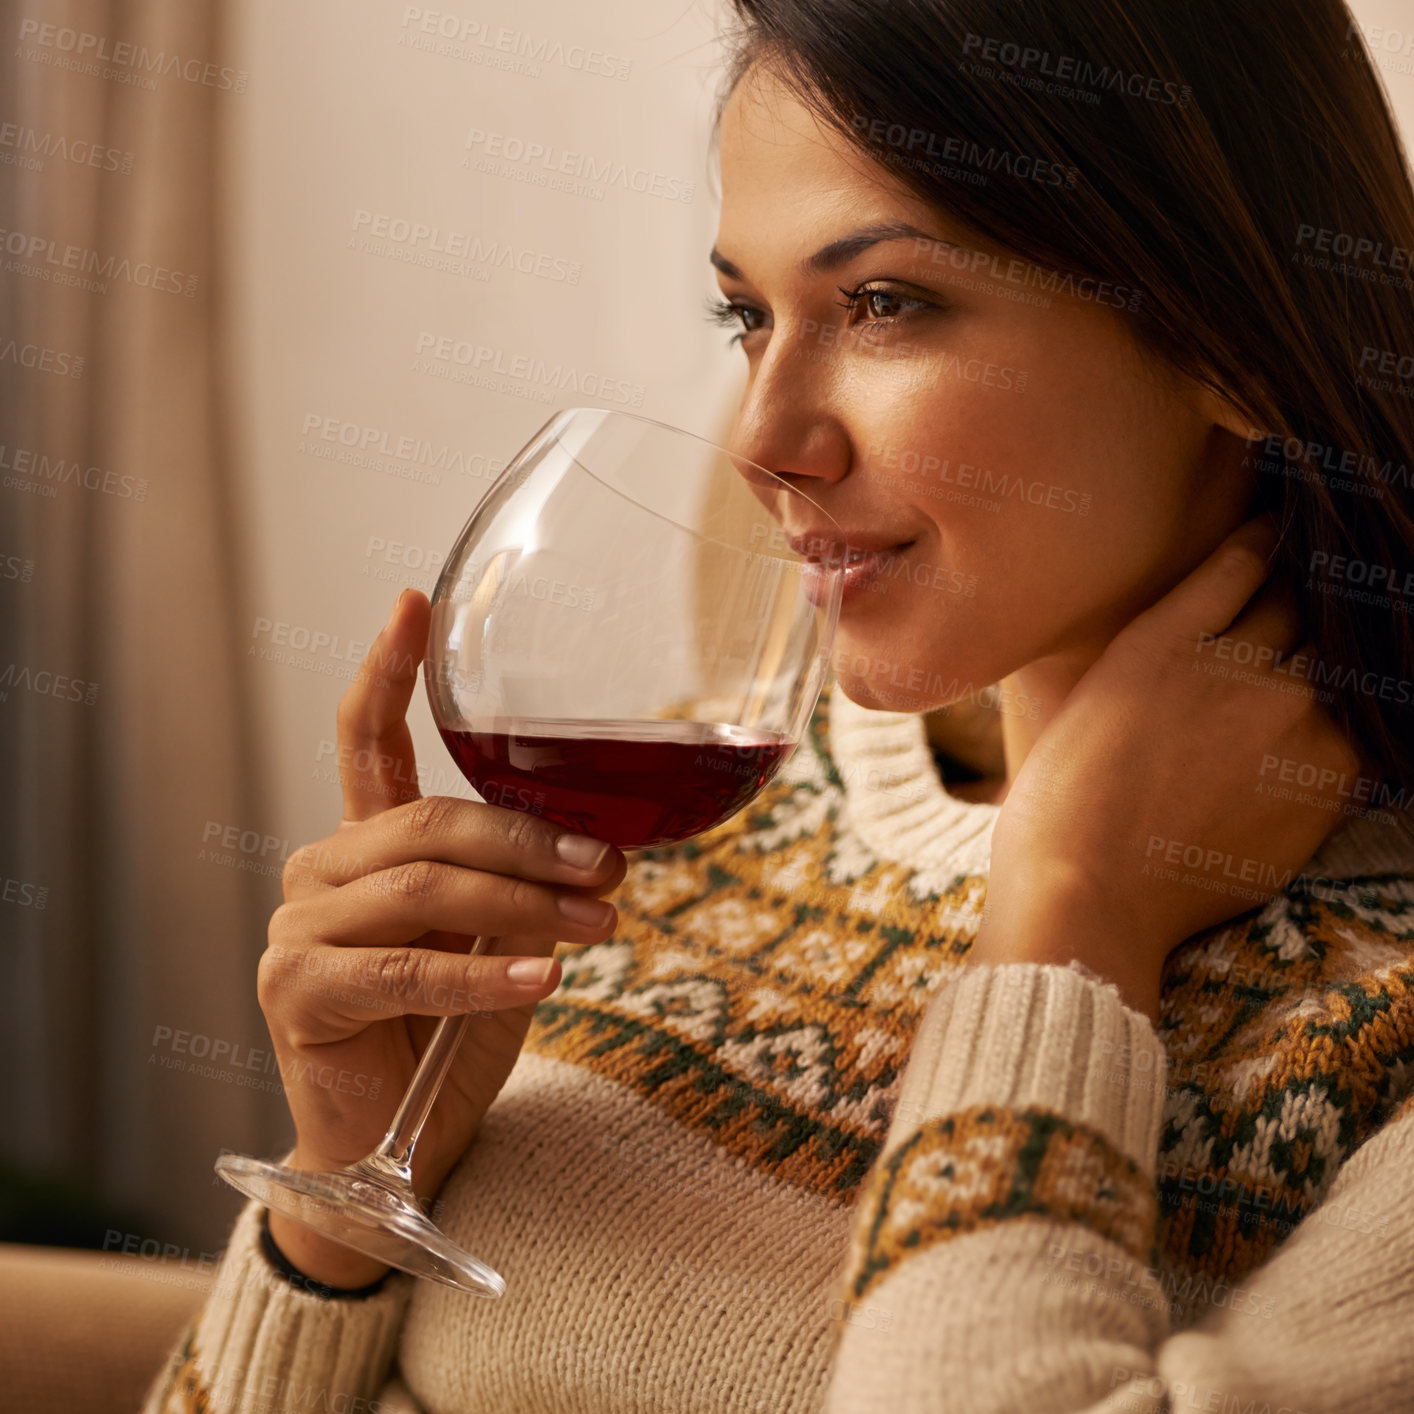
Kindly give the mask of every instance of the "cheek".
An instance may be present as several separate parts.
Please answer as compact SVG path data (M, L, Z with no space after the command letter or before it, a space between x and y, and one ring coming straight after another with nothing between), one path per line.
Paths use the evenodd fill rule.
M1127 602L1161 556L1184 512L1184 459L1192 454L1190 429L1140 393L1103 402L1078 379L1033 382L1022 394L969 386L943 389L925 401L874 402L868 427L858 429L862 470L874 486L873 503L909 506L910 517L890 514L889 523L929 527L912 554L910 571L879 588L874 611L844 615L840 627L840 651L854 660L850 675L873 683L873 693L896 710L915 711L937 704L941 679L984 686L1076 637L1109 628L1116 606ZM912 690L919 668L931 674L921 696Z

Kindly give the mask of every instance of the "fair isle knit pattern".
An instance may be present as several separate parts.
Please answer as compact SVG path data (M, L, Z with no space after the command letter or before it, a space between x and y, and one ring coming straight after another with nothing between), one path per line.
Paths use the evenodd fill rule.
M777 778L742 813L692 842L637 854L616 897L621 923L613 938L587 949L559 947L564 981L536 1010L518 1072L439 1200L437 1217L452 1235L513 1272L532 1220L507 1208L518 1179L498 1174L541 1141L553 1147L562 1119L535 1096L580 1075L587 1093L624 1096L678 1145L715 1156L716 1184L796 1194L817 1225L800 1242L811 1288L827 1296L829 1341L802 1322L792 1385L774 1384L746 1328L681 1322L670 1337L685 1347L707 1339L758 1398L741 1406L700 1389L674 1403L645 1373L633 1396L603 1394L571 1336L554 1336L555 1364L513 1376L463 1371L500 1357L485 1347L514 1338L517 1362L535 1362L548 1332L492 1325L476 1304L418 1283L407 1314L400 1363L408 1384L436 1414L484 1406L515 1414L545 1407L576 1414L634 1407L820 1409L839 1342L860 1340L858 1313L880 1297L879 1330L919 1304L890 1299L961 1239L1024 1243L1027 1231L1092 1243L1111 1265L1128 1264L1161 1290L1175 1331L1213 1314L1212 1287L1240 1283L1321 1203L1345 1160L1399 1114L1414 1116L1414 847L1406 824L1359 820L1331 838L1288 890L1186 943L1168 960L1158 1030L1120 1006L1113 989L1057 968L974 969L965 965L984 895L995 806L958 801L937 780L920 717L861 709L827 685L803 741ZM606 1133L574 1190L586 1214L618 1201L628 1140ZM852 1345L846 1385L832 1385L830 1410L868 1410L866 1362ZM186 1379L149 1399L149 1414L201 1409L200 1383ZM621 1275L673 1298L695 1259ZM692 1248L699 1215L684 1195L659 1246ZM899 1326L881 1358L906 1367L909 1347ZM998 1006L1027 1013L998 1044ZM496 1127L538 1113L543 1137ZM1078 1079L1053 1057L1080 1056Z
M924 1005L962 966L985 892L985 853L997 808L945 800L919 775L920 727L839 703L850 716L848 768L871 793L849 801L828 725L833 690L825 692L800 751L750 809L686 846L643 853L616 897L623 923L618 937L590 950L562 949L563 985L538 1008L528 1045L630 1085L740 1157L801 1187L853 1203L888 1129L894 1085ZM909 1154L878 1170L867 1201L880 1209L880 1233L847 1286L852 1300L918 1245L1031 1213L1081 1221L1183 1275L1236 1280L1266 1258L1281 1235L1320 1201L1340 1162L1389 1117L1414 1083L1414 885L1408 873L1375 872L1356 889L1338 890L1308 867L1293 888L1174 952L1165 973L1160 1033L1172 1063L1159 1163L1162 1227L1156 1235L1151 1181L1098 1135L1081 1133L1057 1116L1000 1112L949 1116L917 1132ZM918 1186L920 1146L937 1155L933 1199L894 1193L899 1173ZM932 846L924 868L883 857L867 837L888 848L889 834ZM904 1225L883 1220L894 1197L915 1218Z

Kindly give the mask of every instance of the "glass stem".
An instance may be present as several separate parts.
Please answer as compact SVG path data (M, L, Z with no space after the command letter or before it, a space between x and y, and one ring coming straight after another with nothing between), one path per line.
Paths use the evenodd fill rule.
M412 1180L411 1164L416 1143L472 1018L471 1013L440 1018L386 1134L374 1152L353 1167L384 1181L393 1178L410 1189ZM477 935L466 955L474 955L482 950L487 939Z

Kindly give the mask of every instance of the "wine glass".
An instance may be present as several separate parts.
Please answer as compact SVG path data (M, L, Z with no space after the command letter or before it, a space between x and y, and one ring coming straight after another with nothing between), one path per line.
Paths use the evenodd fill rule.
M840 609L846 551L840 528L824 510L775 474L693 434L629 412L581 407L556 412L507 466L463 527L435 585L424 671L434 719L450 753L481 797L631 850L688 840L733 816L769 782L799 741L822 690ZM405 1271L478 1296L503 1295L505 1279L448 1238L429 1219L410 1182L413 1147L472 1017L440 1019L386 1135L370 1156L340 1171L312 1173L230 1153L219 1157L215 1170L237 1189L338 1242Z

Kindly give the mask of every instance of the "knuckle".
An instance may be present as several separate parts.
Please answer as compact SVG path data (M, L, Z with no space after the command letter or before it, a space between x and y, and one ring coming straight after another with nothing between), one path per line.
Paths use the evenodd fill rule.
M1265 577L1267 569L1267 556L1252 545L1240 542L1228 546L1219 559L1218 570L1225 578L1240 581Z
M516 852L527 852L540 842L542 826L538 820L524 812L512 810L504 824L506 840Z
M543 912L544 898L541 889L530 881L520 878L513 878L508 881L508 906L515 914L537 914Z
M451 796L434 795L423 797L404 806L406 828L414 840L420 842L428 841L441 836L450 828L459 813L463 803Z
M364 958L360 979L361 984L380 995L400 996L412 989L424 975L425 959L422 953L409 949L393 949Z
M271 954L286 955L298 946L303 930L302 909L296 903L286 902L278 906L271 915L267 931L267 947L262 956L262 961Z
M384 872L384 886L392 893L407 899L421 899L432 895L439 889L441 881L441 867L430 860L420 859L397 864Z
M304 968L304 950L294 945L291 940L298 932L297 926L287 920L276 921L287 906L282 906L272 918L268 944L257 964L256 990L258 1002L263 1012L269 1015L279 1002L288 997Z
M336 727L340 739L346 741L363 736L362 697L357 685L351 685L341 696L336 706L335 713Z
M286 858L282 871L282 885L287 901L292 891L319 876L319 868L323 851L310 842L298 847Z

